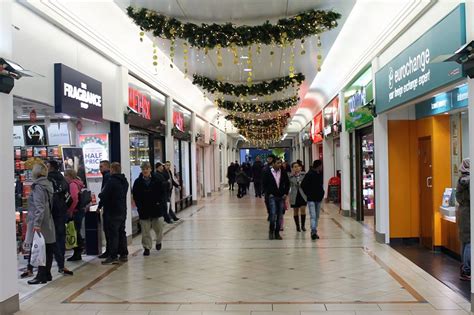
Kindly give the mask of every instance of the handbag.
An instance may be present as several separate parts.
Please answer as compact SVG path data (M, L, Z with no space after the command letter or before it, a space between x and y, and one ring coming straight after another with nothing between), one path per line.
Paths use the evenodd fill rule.
M66 225L66 249L72 249L76 247L77 247L77 232L75 226L74 221L69 221Z
M30 264L35 267L44 266L46 265L46 253L45 240L42 234L38 232L35 232L33 237L33 241L32 243Z

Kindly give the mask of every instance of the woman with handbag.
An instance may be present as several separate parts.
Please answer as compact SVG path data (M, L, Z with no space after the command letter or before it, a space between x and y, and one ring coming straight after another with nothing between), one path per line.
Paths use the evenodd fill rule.
M81 234L82 224L85 214L85 209L83 208L81 209L79 205L79 200L80 194L82 190L85 186L81 179L78 176L76 171L72 169L65 170L65 178L69 185L70 194L72 199L72 203L68 210L68 215L74 222L77 238L77 246L73 249L74 251L73 256L67 259L67 261L78 261L82 260L82 252L84 248L84 240Z
M289 177L290 185L290 191L289 196L291 208L293 208L295 225L298 232L306 231L305 225L306 217L306 212L307 198L301 187L301 184L306 174L302 170L302 165L298 162L294 162L291 166L292 172ZM301 226L299 219L301 215Z
M45 283L52 280L51 269L56 242L55 232L55 228L51 210L52 205L53 189L52 183L47 179L48 171L47 166L42 162L34 165L32 171L33 182L31 192L28 201L27 232L25 243L29 244L33 244L33 238L35 233L39 233L44 239L46 246L46 261L45 266L39 266L37 276L27 283L32 285ZM32 272L32 267L29 263L28 270Z

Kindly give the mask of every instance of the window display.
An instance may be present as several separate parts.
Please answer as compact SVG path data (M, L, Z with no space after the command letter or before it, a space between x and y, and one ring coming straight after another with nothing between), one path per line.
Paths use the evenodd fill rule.
M149 139L149 134L138 131L132 131L131 129L129 138L130 148L130 161L132 165L140 166L142 162L149 162L150 158Z
M374 181L374 147L373 134L369 134L362 137L362 189L363 201L362 205L363 207L364 215L374 215L375 204Z

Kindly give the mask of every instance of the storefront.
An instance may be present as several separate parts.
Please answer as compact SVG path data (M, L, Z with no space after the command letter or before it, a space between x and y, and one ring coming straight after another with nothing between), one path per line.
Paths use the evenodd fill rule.
M373 227L375 220L375 184L374 151L373 116L373 97L372 68L368 67L357 76L344 90L345 126L346 131L350 133L350 169L351 215L359 221L361 221Z
M311 122L310 127L309 136L310 134L310 146L308 150L306 164L308 170L312 166L313 160L318 159L323 161L324 157L323 141L324 137L323 135L324 131L323 124L323 113L321 112L315 116Z
M178 212L192 205L191 164L191 112L186 109L177 103L173 101L173 125L172 134L173 136L174 159L171 170L174 174L175 178L181 186L181 188L175 188L175 209Z
M453 53L466 42L465 33L464 5L461 4L388 63L376 73L376 106L378 115L388 115L388 128L390 227L390 243L403 254L412 259L405 249L416 250L418 257L440 251L459 257L461 246L456 225L454 192L460 175L458 169L462 159L469 156L468 105L468 89L461 66L454 62L433 62L436 56ZM458 266L454 266L454 279L446 285L460 287ZM449 267L444 262L439 262L444 266L449 273ZM435 260L439 258L428 256Z
M204 178L205 174L205 148L209 146L209 130L205 130L210 128L208 128L208 123L197 117L195 126L196 128L196 133L195 137L196 145L196 174L197 192L198 200L203 199L206 195L205 182Z

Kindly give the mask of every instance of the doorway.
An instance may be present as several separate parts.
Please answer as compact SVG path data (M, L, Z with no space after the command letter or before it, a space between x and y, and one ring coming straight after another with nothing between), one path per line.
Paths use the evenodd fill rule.
M433 193L432 184L433 180L432 173L432 146L431 137L427 137L425 138L420 138L418 142L419 154L419 175L420 203L420 241L423 246L432 250L433 244Z

